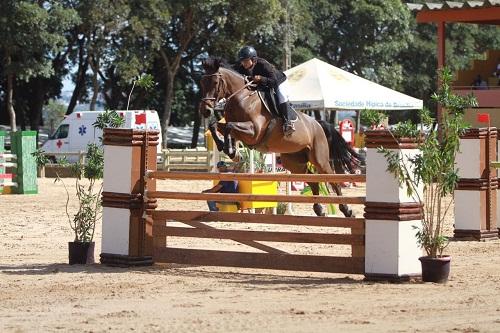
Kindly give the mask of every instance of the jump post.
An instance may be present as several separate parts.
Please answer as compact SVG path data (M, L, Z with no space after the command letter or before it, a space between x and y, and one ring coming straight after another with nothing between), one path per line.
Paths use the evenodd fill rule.
M497 171L491 164L497 157L497 128L470 128L460 138L460 150L456 157L456 162L459 173L459 179L455 193L455 223L454 238L462 240L493 240L498 239L497 218L497 194L498 184Z
M382 146L391 149L400 149L402 154L418 154L415 144L397 145L379 132L367 133L368 150L367 157L367 175L335 175L245 174L229 174L156 171L156 155L157 133L133 130L105 129L104 134L104 159L105 165L103 203L103 223L101 263L121 266L148 265L157 262L291 270L359 274L364 274L367 279L402 280L421 275L419 259L423 251L418 247L413 226L419 226L420 206L413 200L405 196L406 189L400 189L397 180L386 171L387 165L385 159L375 148ZM300 196L174 192L156 191L156 179L211 180L222 179L253 180L360 182L367 181L367 197ZM315 202L359 204L365 204L365 218L268 215L241 213L194 211L155 210L157 199L236 201L273 201L311 203ZM172 247L168 241L169 237L182 237L232 240L256 249L261 252L249 252L212 250ZM293 254L261 242L323 244L338 244L351 246L350 256ZM255 224L272 225L277 228L283 226L304 227L325 227L332 232L292 232L251 230ZM209 224L213 221L224 222L243 229L218 229ZM168 225L171 221L180 222L189 226L189 228ZM351 231L338 233L335 228Z
M37 167L35 157L31 155L36 149L36 131L19 131L10 133L11 143L11 152L5 151L5 140L7 133L4 131L0 131L0 194L5 192L5 187L13 188L13 193L20 194L34 194L38 193L37 184Z

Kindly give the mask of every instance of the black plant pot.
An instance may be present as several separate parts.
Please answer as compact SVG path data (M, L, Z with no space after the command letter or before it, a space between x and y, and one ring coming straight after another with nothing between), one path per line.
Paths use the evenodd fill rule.
M451 256L444 256L435 258L426 256L424 257L420 257L419 260L421 261L422 273L422 280L425 282L446 283L448 280L450 270Z
M95 263L94 258L94 252L95 242L68 242L69 250L69 265L78 264L91 264Z

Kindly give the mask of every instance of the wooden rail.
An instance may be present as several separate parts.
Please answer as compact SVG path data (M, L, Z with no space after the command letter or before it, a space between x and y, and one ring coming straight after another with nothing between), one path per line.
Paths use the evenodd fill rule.
M351 274L364 274L364 257L348 257L305 255L288 254L278 253L263 253L207 250L189 249L176 248L172 247L170 248L154 248L154 260L157 262L164 262L182 264L214 266L239 267L250 268L273 269L298 271L321 272Z
M263 214L245 213L245 223L264 224L289 225L304 226L332 227L341 228L351 228L364 229L364 218L356 218L305 216L275 215ZM183 211L161 210L155 210L152 214L154 220L173 220L183 222L199 221L208 222L227 222L240 223L241 218L241 213L212 212L202 211Z
M313 195L309 196L301 195L271 195L257 194L235 193L202 193L180 192L156 191L147 191L145 195L149 198L187 200L200 200L207 201L209 200L221 202L241 202L245 201L270 202L281 202L304 203L319 203L342 204L365 204L365 197L345 197L329 196Z
M289 182L294 181L317 182L330 182L334 183L347 182L357 182L361 183L366 182L366 175L348 174L288 174L282 173L276 174L254 173L256 174L244 173L207 173L185 172L176 172L155 171L151 172L147 172L147 177L158 179L185 180L248 180L271 181L285 181Z

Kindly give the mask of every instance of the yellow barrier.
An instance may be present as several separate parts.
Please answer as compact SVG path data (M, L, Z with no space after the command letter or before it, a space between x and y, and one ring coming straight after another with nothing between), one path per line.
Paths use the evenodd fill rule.
M258 194L277 194L278 190L278 185L277 181L239 181L239 193ZM241 202L241 209L277 207L277 202Z

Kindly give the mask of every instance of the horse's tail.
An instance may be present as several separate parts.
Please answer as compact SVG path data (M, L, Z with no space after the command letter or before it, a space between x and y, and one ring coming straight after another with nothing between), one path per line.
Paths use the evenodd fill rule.
M324 131L328 141L330 152L330 159L336 173L344 173L347 171L350 173L354 173L355 169L360 166L364 165L365 162L363 157L359 154L351 147L334 127L333 125L325 121L319 121L320 124Z

